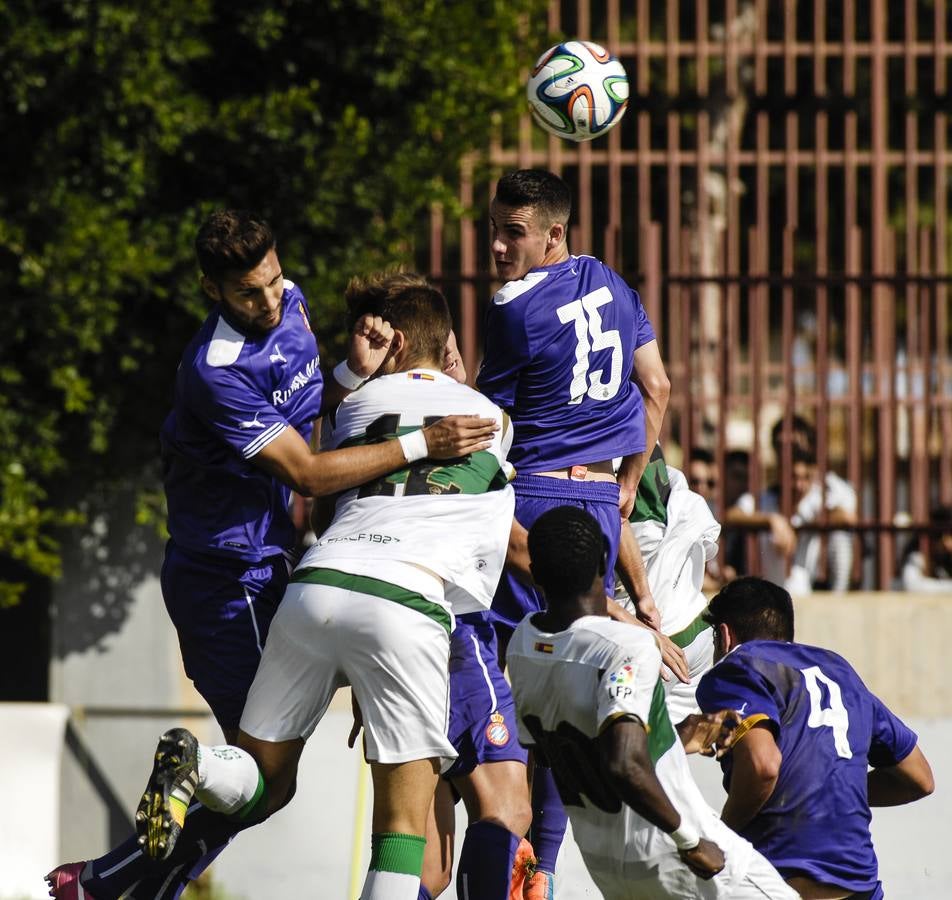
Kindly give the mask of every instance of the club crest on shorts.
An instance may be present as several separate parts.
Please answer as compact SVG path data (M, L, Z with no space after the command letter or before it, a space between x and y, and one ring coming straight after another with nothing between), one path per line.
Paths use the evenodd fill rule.
M487 740L494 745L500 747L506 745L510 738L510 733L502 714L495 712L490 715L490 722L486 729L485 734Z

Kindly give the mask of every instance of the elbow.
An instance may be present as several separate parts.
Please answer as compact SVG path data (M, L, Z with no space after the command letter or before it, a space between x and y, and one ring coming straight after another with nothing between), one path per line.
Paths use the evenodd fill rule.
M920 773L916 781L915 788L916 794L915 799L922 799L934 793L935 787L934 777L931 768L927 765L924 771Z
M643 386L646 394L650 401L662 409L666 408L670 397L671 389L671 382L664 371L651 375L644 380Z

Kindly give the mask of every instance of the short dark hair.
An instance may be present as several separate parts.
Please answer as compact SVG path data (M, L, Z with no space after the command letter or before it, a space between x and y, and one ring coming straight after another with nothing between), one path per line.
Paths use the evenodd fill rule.
M447 301L441 292L427 281L425 277L416 273L398 271L378 273L362 278L353 278L348 285L345 294L351 328L363 314L379 316L404 333L409 344L412 358L422 360L442 360L452 323Z
M814 426L800 415L793 415L790 421L790 428L793 446L799 446L815 453L816 443L816 432ZM771 430L771 445L779 456L781 436L783 432L785 418L781 417L773 426Z
M213 212L205 221L200 228L195 241L195 248L200 268L206 276L216 282L220 282L228 273L249 271L255 268L276 245L274 233L266 221L253 213L243 210L226 209Z
M573 599L588 590L596 576L603 568L606 546L605 538L597 520L589 513L577 506L564 505L545 511L531 526L528 533L528 546L534 580L542 587L549 599Z
M725 468L736 463L741 464L748 467L750 463L750 453L746 450L740 449L737 449L726 452L725 456Z
M709 449L699 446L695 446L690 449L690 457L691 461L699 461L704 463L711 464L715 461L714 455Z
M571 211L571 192L567 184L558 176L546 170L532 169L521 169L504 175L498 182L495 197L498 203L511 207L534 207L541 224L546 228L556 222L567 224Z
M782 587L759 577L747 576L728 583L711 601L702 618L714 627L726 622L740 642L759 639L768 640L792 641L794 637L794 613L791 595Z

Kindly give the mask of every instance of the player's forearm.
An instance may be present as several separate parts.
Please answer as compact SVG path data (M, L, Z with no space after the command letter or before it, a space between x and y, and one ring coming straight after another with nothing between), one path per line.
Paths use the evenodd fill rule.
M647 741L644 727L640 722L626 721L613 724L599 739L603 765L609 783L621 800L644 818L668 834L681 824L681 816L671 802L659 781L647 751Z
M632 599L637 604L641 598L651 598L651 591L643 558L640 548L628 523L623 521L621 528L618 557L616 564L616 573Z
M731 769L730 786L721 817L728 826L737 830L748 824L757 814L773 793L779 776L782 757L771 730L764 723L754 726L732 749L733 764Z
M303 496L320 497L353 488L404 467L407 463L402 447L398 441L393 440L370 445L325 451L314 454L293 469L275 473L287 484Z
M746 786L739 784L735 787L736 777L736 772L732 772L731 781L731 788L721 814L722 821L735 831L739 831L754 819L772 794L776 783L775 779L771 781L759 779L755 781L741 780Z
M532 586L533 580L529 566L530 562L528 548L528 531L514 518L512 522L507 550L506 563L506 569L513 575L525 584Z

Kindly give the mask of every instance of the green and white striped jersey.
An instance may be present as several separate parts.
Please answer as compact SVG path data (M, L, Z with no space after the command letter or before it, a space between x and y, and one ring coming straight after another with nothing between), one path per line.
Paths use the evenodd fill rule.
M321 439L327 449L394 439L448 415L477 415L498 420L500 427L489 449L452 461L422 460L340 495L332 523L301 560L299 568L327 567L389 581L388 568L398 574L406 563L434 573L445 584L445 607L457 615L489 608L505 559L515 500L509 481L513 473L505 457L512 438L508 418L496 405L474 390L432 369L415 369L373 379L343 400Z

